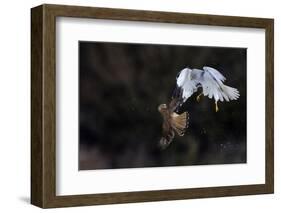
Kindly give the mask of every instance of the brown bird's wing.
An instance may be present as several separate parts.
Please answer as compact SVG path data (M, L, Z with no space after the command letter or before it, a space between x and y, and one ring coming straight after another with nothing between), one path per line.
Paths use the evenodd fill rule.
M169 104L168 109L167 109L162 113L163 119L163 123L162 127L163 131L162 133L162 137L160 140L160 144L161 148L165 149L173 140L175 136L175 132L180 136L184 136L185 131L188 127L188 121L189 117L188 112L185 112L181 114L178 114L175 112L177 109L181 104L181 103L180 99L176 98L172 98L171 102Z
M172 98L171 102L169 104L169 112L172 113L180 106L181 102L178 98Z
M170 103L169 106L170 120L170 124L172 128L176 131L179 136L183 136L185 132L185 131L188 127L189 116L188 112L185 112L181 114L179 114L175 112L178 107L180 106L181 102L181 100L177 98L173 98Z
M170 122L170 118L169 120L168 113L166 117L166 115L163 115L164 121L163 120L162 131L162 137L159 142L162 149L164 149L173 141L175 134L174 130L171 125Z
M189 113L187 112L181 113L183 114L178 114L174 112L171 115L170 121L172 128L176 131L179 136L183 136L184 135L187 128L188 128L189 122Z

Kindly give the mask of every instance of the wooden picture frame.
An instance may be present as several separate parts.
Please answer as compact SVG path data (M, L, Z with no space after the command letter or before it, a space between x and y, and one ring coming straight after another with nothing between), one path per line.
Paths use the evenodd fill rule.
M31 9L31 82L32 86L31 93L31 176L31 204L44 208L91 205L124 203L171 200L214 197L273 193L274 189L274 95L274 24L273 19L256 18L225 16L192 14L116 9L73 6L53 5L45 4ZM56 86L56 70L55 66L56 62L56 17L92 18L101 19L153 22L219 26L243 27L252 28L260 28L265 29L266 39L266 118L266 126L265 151L266 153L265 184L200 188L129 192L59 196L56 195Z

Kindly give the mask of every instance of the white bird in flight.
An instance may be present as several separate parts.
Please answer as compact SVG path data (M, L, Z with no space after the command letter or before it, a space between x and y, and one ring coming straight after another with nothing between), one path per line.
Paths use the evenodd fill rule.
M235 88L227 86L223 83L226 79L219 71L211 67L203 66L203 70L199 69L195 69L185 68L179 72L176 81L177 87L175 91L180 94L182 99L180 104L183 104L193 93L197 92L199 88L202 88L202 92L197 96L198 103L201 95L207 96L211 99L213 98L215 101L215 108L216 112L219 110L217 102L219 101L223 102L224 101L236 100L240 97L239 91Z

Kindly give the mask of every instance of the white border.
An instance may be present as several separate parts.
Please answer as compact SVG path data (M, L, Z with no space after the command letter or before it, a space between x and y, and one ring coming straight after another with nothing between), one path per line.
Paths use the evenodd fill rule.
M261 29L188 25L119 21L83 19L61 17L57 19L56 52L57 57L56 70L57 84L56 97L57 108L56 167L57 195L91 194L97 193L152 190L234 185L257 184L265 183L265 31ZM247 164L196 166L127 169L78 171L78 40L141 43L170 44L208 46L239 47L248 47L247 54Z

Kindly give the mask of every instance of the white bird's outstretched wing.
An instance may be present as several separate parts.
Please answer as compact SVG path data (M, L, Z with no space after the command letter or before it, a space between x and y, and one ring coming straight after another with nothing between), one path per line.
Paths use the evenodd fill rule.
M204 96L208 96L210 99L213 98L217 101L219 100L219 101L223 102L224 100L228 101L233 100L237 100L239 97L239 91L235 88L230 87L224 84L225 79L226 79L220 72L213 68L209 67L203 67L203 74L199 81L203 89L203 92Z
M192 69L186 68L182 70L177 78L177 87L179 87L181 91L183 102L184 102L195 92L196 92L199 87L202 87L202 92L204 96L208 96L210 99L214 98L216 102L219 101L225 101L236 100L240 97L239 92L236 88L229 87L223 83L226 79L220 72L213 68L205 66L203 70L197 69Z

